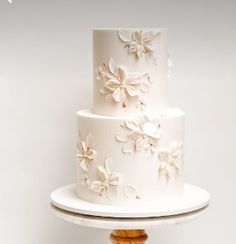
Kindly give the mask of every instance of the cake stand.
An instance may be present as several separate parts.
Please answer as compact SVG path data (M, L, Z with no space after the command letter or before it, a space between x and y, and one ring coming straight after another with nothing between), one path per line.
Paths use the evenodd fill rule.
M145 231L145 229L155 228L185 223L195 219L207 211L210 197L208 192L196 186L185 184L183 200L173 205L160 206L153 205L138 207L140 206L131 207L123 206L116 207L90 203L82 200L77 197L75 193L75 184L62 187L54 191L51 195L51 206L55 214L66 221L79 225L93 228L108 229L112 229L112 233L110 235L110 239L113 244L144 244L148 237Z

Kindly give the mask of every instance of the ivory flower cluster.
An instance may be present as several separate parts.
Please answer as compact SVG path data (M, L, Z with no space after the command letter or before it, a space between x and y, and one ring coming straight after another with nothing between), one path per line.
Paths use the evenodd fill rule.
M167 181L176 173L178 173L181 167L183 155L183 143L174 141L172 143L168 148L162 148L158 149L158 144L161 137L162 132L161 125L159 121L154 119L150 119L147 115L143 115L137 120L129 120L125 121L123 125L121 125L121 131L116 136L116 140L123 143L122 149L124 153L132 153L144 151L150 151L156 155L160 163L159 168L159 175L165 177Z
M129 97L136 97L140 98L142 94L148 92L150 88L151 82L150 77L148 73L144 73L140 74L136 73L128 73L125 68L116 64L112 58L109 61L108 66L104 65L97 68L97 80L102 80L104 83L104 88L100 89L100 93L106 96L106 101L109 102L121 103L125 107Z
M161 176L162 175L167 179L171 178L174 174L175 173L179 171L182 163L183 153L183 142L179 142L179 143L175 141L167 148L160 149L158 152L158 157L161 162L161 164L159 168L159 172Z
M79 161L82 170L81 177L81 184L90 188L93 192L98 193L101 197L104 193L109 200L113 200L114 196L116 196L119 186L123 191L124 195L127 197L134 197L139 198L136 194L136 189L133 187L128 185L122 184L120 180L121 174L117 173L113 171L113 162L111 157L107 158L104 163L104 166L97 166L97 179L93 180L89 178L89 170L96 156L96 152L93 148L92 137L90 133L89 135L84 138L84 141L80 135L80 140L78 144L78 148L77 157Z
M123 152L126 153L130 153L137 152L145 150L155 152L156 148L162 132L160 127L160 123L156 120L151 120L148 116L144 115L145 116L141 116L138 120L128 120L124 122L124 125L121 125L122 130L123 129L120 133L116 135L116 139L119 141L124 143L123 148Z
M139 31L132 32L124 30L120 30L119 32L118 30L118 35L121 41L125 42L125 47L127 47L129 53L134 53L137 58L140 59L144 56L148 63L149 62L154 63L152 64L157 65L157 61L154 55L154 49L152 46L152 42L154 39L159 37L160 33L155 34L151 31L147 32Z

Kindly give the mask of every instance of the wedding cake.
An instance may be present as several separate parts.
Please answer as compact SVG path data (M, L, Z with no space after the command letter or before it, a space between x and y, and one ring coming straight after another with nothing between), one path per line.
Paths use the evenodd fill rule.
M167 97L168 63L167 30L163 29L97 29L93 31L93 52L94 74L93 109L77 111L78 134L77 151L77 184L76 189L78 197L89 202L110 205L159 204L177 200L182 196L184 187L183 178L183 152L184 130L184 112L178 109L169 107Z

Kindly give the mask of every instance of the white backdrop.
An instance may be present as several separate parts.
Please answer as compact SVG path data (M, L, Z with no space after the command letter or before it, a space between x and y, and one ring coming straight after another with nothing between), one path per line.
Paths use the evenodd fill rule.
M212 243L217 244L236 242L234 219L236 212L235 208L236 160L235 154L236 119L235 98L236 84L236 2L227 0L183 1L122 1L40 0L36 1L16 0L11 4L6 0L0 0L0 243L9 244L47 244L108 243L108 231L84 228L67 223L54 216L49 206L49 193L58 187L75 181L75 142L76 132L75 123L77 110L92 107L92 67L91 30L95 27L169 27L169 47L174 66L169 88L170 104L183 109L187 113L186 124L185 173L186 181L207 188L212 194L210 211L204 216L193 222L175 227L149 231L149 243L182 244Z

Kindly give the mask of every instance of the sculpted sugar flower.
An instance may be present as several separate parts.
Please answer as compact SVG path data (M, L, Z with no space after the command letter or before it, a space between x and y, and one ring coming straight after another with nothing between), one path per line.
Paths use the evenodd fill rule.
M162 132L160 127L160 123L156 120L152 120L145 115L143 115L137 120L129 120L124 122L124 125L122 125L123 130L117 135L116 134L116 139L119 141L124 143L123 148L123 152L128 153L132 153L136 151L137 152L145 150L155 152L156 148Z
M132 33L129 31L121 30L117 32L120 39L120 40L126 43L125 47L127 47L129 52L130 53L134 53L138 59L142 58L143 56L147 59L146 60L151 62L155 65L157 65L157 63L156 59L154 55L154 50L152 46L152 41L159 36L159 33L154 34L152 31L146 32L140 31L136 31Z
M111 169L112 159L113 158L109 158L105 161L104 166L98 166L97 170L97 174L98 180L91 182L91 186L90 187L92 191L99 193L99 195L101 195L105 192L106 193L108 198L111 199L111 191L112 189L115 190L114 188L118 187L119 183L119 176L117 173L113 173Z
M159 173L164 176L165 176L167 180L171 177L174 173L179 171L182 163L183 153L183 143L181 142L174 142L168 147L170 148L163 148L158 150L158 155L159 159L161 162L159 169Z
M88 135L83 142L81 139L78 145L78 150L77 157L80 161L80 164L83 170L87 171L90 164L93 160L95 157L96 151L92 149L92 136L90 135Z
M128 97L141 96L142 93L146 93L149 89L151 84L150 78L148 73L139 74L133 73L128 73L123 66L117 66L112 58L111 58L109 62L108 71L105 77L103 77L104 73L103 72L101 67L98 68L99 73L97 79L104 78L105 83L104 84L104 88L99 91L106 96L106 101L110 102L113 101L117 103L121 103L124 106L126 106L126 101Z

